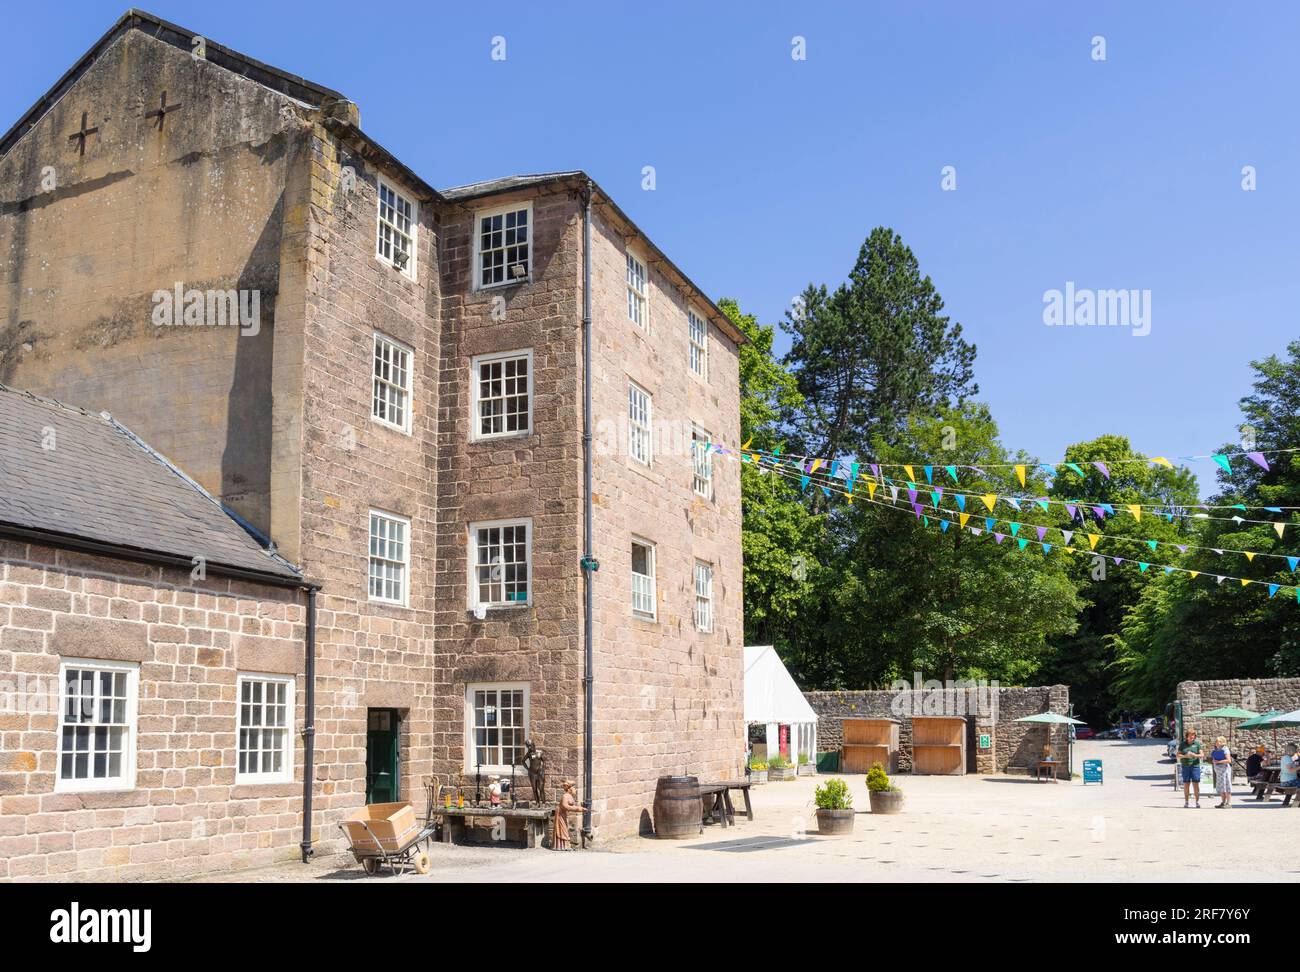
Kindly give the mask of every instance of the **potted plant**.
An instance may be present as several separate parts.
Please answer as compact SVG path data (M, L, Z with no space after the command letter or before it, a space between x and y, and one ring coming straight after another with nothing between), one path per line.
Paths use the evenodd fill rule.
M768 775L768 764L762 760L752 759L749 764L749 782L756 785L766 783Z
M854 821L851 795L845 781L839 778L832 778L817 787L814 795L818 833L824 835L839 835L852 833Z
M783 781L795 779L796 770L784 756L778 754L768 757L768 778L772 781Z
M815 763L811 759L807 753L801 753L798 757L798 775L815 775L816 771Z
M872 766L867 776L867 785L872 813L891 814L901 812L903 808L904 792L890 780L882 764L877 763Z

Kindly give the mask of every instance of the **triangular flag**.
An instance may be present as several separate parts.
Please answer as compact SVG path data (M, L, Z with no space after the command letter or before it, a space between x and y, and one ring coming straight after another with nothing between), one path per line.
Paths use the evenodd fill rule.
M955 494L955 501L960 511L966 510L966 496L962 494Z
M942 489L931 490L930 496L931 496L933 506L937 509L942 498Z
M1248 561L1252 563L1257 553L1249 551L1244 551L1245 555Z
M1172 464L1166 457L1155 457L1150 461L1154 464L1160 465L1169 468L1173 468Z
M1146 543L1154 553L1157 548L1158 541L1154 540L1147 540Z
M1279 538L1283 538L1285 524L1281 522L1274 523L1274 528Z
M984 531L980 528L971 527L969 529L971 534L975 536L979 536L983 534Z
M1241 586L1244 587L1248 585L1251 581L1245 578L1241 578Z
M807 475L801 475L801 491L806 490L810 482L810 477Z
M1037 503L1045 512L1049 509L1049 499L1045 497L1038 498L1033 502Z
M1049 543L1044 543L1042 546L1042 551L1045 556L1050 552L1052 545Z
M1077 464L1072 462L1066 463L1067 467L1074 471L1081 477L1085 476L1084 470Z
M1003 534L994 532L995 544L1000 544L1006 538Z
M1094 461L1093 465L1102 473L1104 478L1108 480L1110 476L1109 470L1107 464L1101 461Z
M753 435L741 446L741 451L748 451L753 441Z
M1269 586L1269 595L1270 599L1274 597L1280 588L1281 585L1272 582Z
M950 525L950 521L945 519L940 521L941 528L941 532L946 533Z
M1300 563L1300 557L1290 556L1286 556L1290 570L1295 571Z
M1130 504L1126 507L1130 512L1136 521L1140 522L1142 511L1142 507L1138 504Z
M1091 550L1095 550L1098 542L1100 538L1099 535L1092 533L1087 534Z
M1024 538L1019 538L1017 542L1018 542L1019 548L1022 552L1024 550L1028 542L1028 540Z
M1018 532L1020 528L1021 524L1016 522L1010 522L1010 533L1013 537L1017 536Z
M1044 538L1048 527L1042 526L1037 526L1036 529L1038 538L1041 543Z
M1068 546L1070 543L1075 532L1071 530L1061 530L1062 535L1064 539L1065 544Z
M959 513L959 527L965 527L971 515L967 513Z
M913 469L911 465L904 465L903 468L909 481L916 479Z
M867 484L869 493L869 500L874 500L875 493L878 488L878 484L873 480L868 480Z
M1216 454L1211 457L1214 461L1228 473L1232 473L1229 457L1223 454Z
M815 458L812 462L810 472L815 473L822 464L824 460L820 458Z
M985 521L985 529L991 532L996 522L994 518L990 517L986 517L984 523Z
M947 465L945 468L954 483L958 482L958 478L955 465Z
M1015 468L1016 475L1022 487L1025 486L1026 480L1026 465L1016 465Z
M994 511L997 498L996 494L987 494L980 497L990 512Z
M1270 468L1268 461L1262 453L1258 452L1248 452L1246 454L1247 458L1254 462L1267 472Z
M1139 566L1140 572L1146 572L1150 565L1144 562L1139 562Z
M923 467L924 473L928 483L932 484L933 466L927 465Z
M1189 572L1191 579L1195 579L1199 575L1200 571L1193 571L1195 570Z

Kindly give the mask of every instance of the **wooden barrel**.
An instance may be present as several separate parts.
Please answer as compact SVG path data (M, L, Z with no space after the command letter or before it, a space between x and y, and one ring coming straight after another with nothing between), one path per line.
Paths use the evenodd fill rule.
M697 776L665 776L658 779L653 807L654 828L656 837L662 839L678 839L697 835L702 832L702 808Z

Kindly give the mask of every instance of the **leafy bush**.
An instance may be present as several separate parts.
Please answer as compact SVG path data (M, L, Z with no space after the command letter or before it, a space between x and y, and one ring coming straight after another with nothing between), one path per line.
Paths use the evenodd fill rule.
M768 762L769 769L784 769L790 766L789 762L783 755L777 754L769 757Z
M822 785L818 786L815 792L815 805L818 809L841 810L852 809L852 798L848 786L844 780L837 778L832 778Z
M870 792L892 792L900 789L891 782L882 764L877 762L872 766L867 775L867 787Z
M798 757L798 765L803 766L810 764L810 757L805 753L801 753Z

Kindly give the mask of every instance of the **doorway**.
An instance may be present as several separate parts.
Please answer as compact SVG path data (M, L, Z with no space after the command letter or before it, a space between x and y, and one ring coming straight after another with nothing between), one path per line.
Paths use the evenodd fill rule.
M366 804L399 802L400 762L400 715L397 709L373 709L368 709L366 784Z

